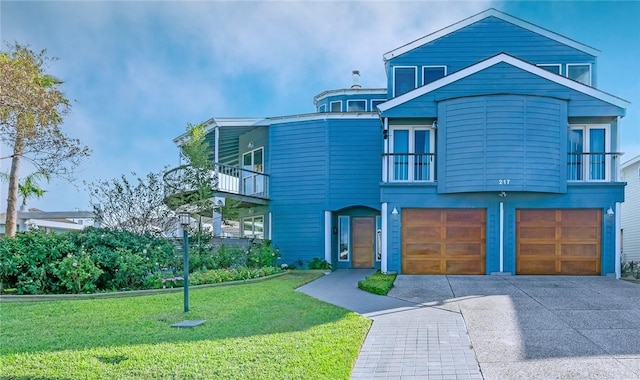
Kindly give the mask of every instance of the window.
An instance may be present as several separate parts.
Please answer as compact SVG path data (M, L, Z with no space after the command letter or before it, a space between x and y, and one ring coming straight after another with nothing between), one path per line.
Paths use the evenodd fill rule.
M338 216L339 237L338 250L339 258L338 256L339 261L349 261L350 256L349 243L349 236L350 232L349 225L349 216Z
M571 79L579 82L586 85L591 85L591 64L567 64L567 77Z
M332 101L330 104L331 112L342 112L342 102L340 101Z
M366 111L366 100L348 100L347 103L347 112L362 112Z
M264 159L263 148L261 147L245 153L243 155L243 167L242 178L243 194L252 195L256 195L262 193L264 190L264 177L262 174L264 169L263 165Z
M257 238L264 239L264 216L260 215L260 216L247 217L242 219L243 221L242 237L247 238Z
M394 96L398 96L408 92L416 88L416 67L394 67Z
M319 113L323 113L326 112L326 104L323 104L318 107L318 111Z
M376 112L377 110L377 106L385 102L387 100L371 100L371 110L372 112Z
M609 176L609 157L606 153L609 144L607 126L603 125L581 125L583 126L572 125L570 128L568 142L568 155L567 170L568 180L577 181L605 181Z
M423 66L423 79L422 84L425 85L435 81L445 76L446 76L446 66Z
M558 75L561 75L561 69L562 65L560 64L538 64L537 66L543 69Z
M377 215L379 216L376 216L376 238L375 242L376 262L380 262L382 259L382 235L381 216Z
M425 127L411 127L409 128L400 128L392 130L392 145L393 151L392 157L393 163L392 178L396 181L432 181L434 172L433 158L434 146L433 129Z

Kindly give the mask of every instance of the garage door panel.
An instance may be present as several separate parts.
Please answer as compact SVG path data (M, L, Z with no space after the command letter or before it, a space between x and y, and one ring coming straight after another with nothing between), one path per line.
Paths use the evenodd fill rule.
M485 274L485 237L486 211L482 209L404 209L402 213L402 272L408 274Z
M433 256L440 257L441 249L441 244L437 243L423 243L419 244L408 244L404 247L406 251L405 254L407 258L415 258L415 256L421 257L424 256Z
M520 244L520 249L519 254L522 256L546 256L555 257L555 244Z
M454 259L446 261L446 267L445 274L476 274L483 269L480 264L477 260L459 260Z
M598 238L599 232L599 228L595 227L563 227L560 229L561 233L561 237L564 239L573 239L577 240L586 239L592 240Z
M525 227L523 225L520 229L520 239L554 239L555 237L556 229L553 227Z
M446 240L467 241L477 241L483 237L484 228L479 226L477 227L449 227L449 225L446 229Z
M590 244L562 244L560 248L561 256L566 257L564 256L576 257L591 258L591 259L599 257L598 247L594 245Z
M541 210L524 209L516 211L516 274L558 274L581 275L596 275L600 274L602 210L596 209L573 209Z

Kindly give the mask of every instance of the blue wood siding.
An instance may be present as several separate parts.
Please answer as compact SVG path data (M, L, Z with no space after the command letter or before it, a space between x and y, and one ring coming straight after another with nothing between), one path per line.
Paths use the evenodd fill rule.
M272 243L280 249L283 263L290 263L294 260L308 261L315 257L324 257L324 240L323 227L324 223L325 187L328 160L327 153L328 141L326 124L321 120L307 122L275 124L269 127L271 172L270 183L270 208L272 215Z
M279 248L285 263L300 259L306 262L316 257L324 257L324 211L354 206L365 206L379 210L379 184L381 176L381 136L380 121L376 116L371 118L321 119L311 121L276 124L270 126L271 194L270 210L272 214L272 242Z
M447 75L503 52L533 64L563 64L562 72L564 76L567 63L592 63L592 74L597 70L595 57L551 39L494 17L490 17L412 50L388 61L387 68L388 88L392 89L393 71L393 66L447 65ZM422 83L422 70L418 70L418 83ZM596 85L594 74L592 85Z
M381 157L382 153L382 129L378 118L373 119L341 119L328 121L329 134L328 155L329 162L328 166L326 190L327 194L327 210L335 210L356 205L362 205L380 210L379 191L379 185L382 175Z
M495 65L421 96L409 102L400 105L383 113L383 117L437 117L437 102L448 99L478 95L501 94L510 94L531 95L564 99L569 100L568 117L585 117L624 116L624 109L615 106L531 73L504 62Z
M438 144L438 191L442 193L492 191L511 191L564 192L566 188L566 135L567 131L566 102L558 99L515 95L482 96L449 100L439 103Z

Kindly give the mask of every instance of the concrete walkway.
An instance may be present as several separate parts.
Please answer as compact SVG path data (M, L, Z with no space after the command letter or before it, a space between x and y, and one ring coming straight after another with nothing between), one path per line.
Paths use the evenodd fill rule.
M501 380L505 379L624 380L640 379L640 285L604 277L518 276L399 276L388 296L378 296L358 290L357 281L366 277L373 270L338 270L298 289L308 295L362 314L372 319L373 323L352 372L352 379L472 379Z
M415 303L391 297L381 296L362 291L357 288L357 282L373 272L372 270L338 270L300 288L298 290L317 299L354 311L372 319L373 324L366 338L352 372L351 379L357 380L384 379L419 379L458 380L465 379L478 380L482 378L467 332L464 321L460 313L434 307L425 307Z

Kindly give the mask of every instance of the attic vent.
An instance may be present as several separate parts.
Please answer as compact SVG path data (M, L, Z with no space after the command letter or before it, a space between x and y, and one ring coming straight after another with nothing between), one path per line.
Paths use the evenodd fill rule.
M359 83L360 78L360 74L359 70L353 70L352 73L352 79L353 83L351 87L353 89L357 89L361 88L361 85Z

